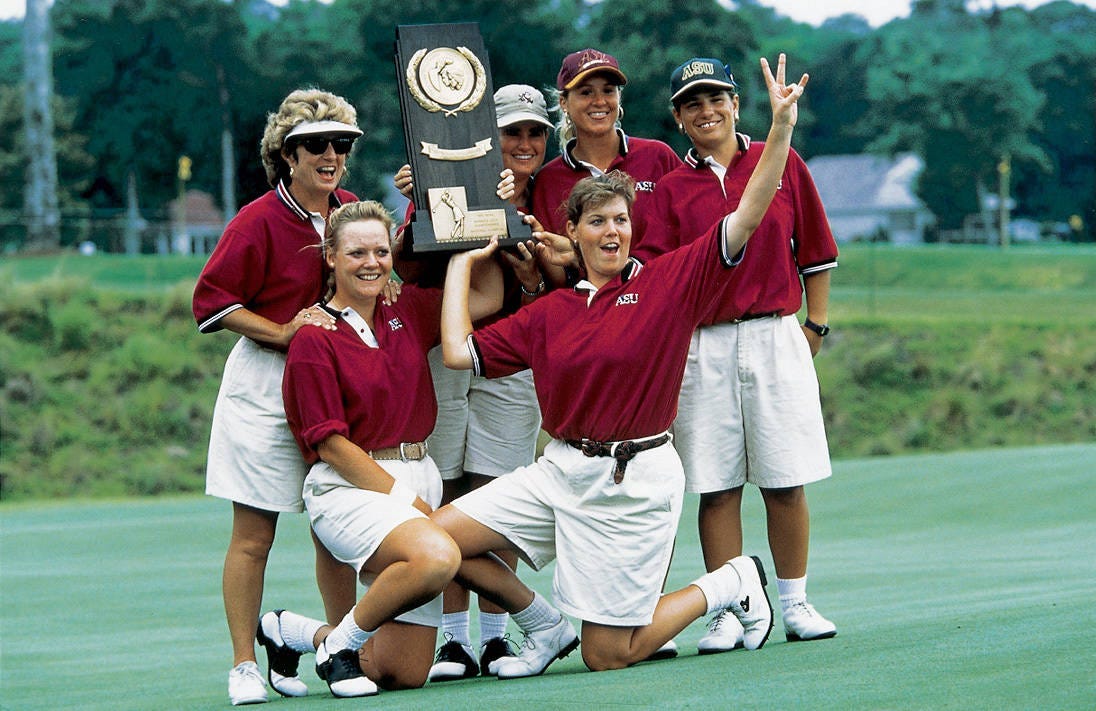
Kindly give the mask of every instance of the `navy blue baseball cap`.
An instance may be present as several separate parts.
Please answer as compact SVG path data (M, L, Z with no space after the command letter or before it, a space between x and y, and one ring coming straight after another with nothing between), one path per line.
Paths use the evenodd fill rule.
M710 87L727 90L733 95L738 94L738 87L732 75L728 69L720 60L712 58L693 58L676 67L671 76L671 103L686 93L702 87Z

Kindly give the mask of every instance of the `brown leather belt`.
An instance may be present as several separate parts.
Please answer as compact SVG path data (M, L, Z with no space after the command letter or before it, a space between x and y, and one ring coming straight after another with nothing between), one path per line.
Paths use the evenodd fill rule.
M783 314L779 311L754 314L745 314L738 318L730 320L729 323L735 324L758 319L779 317Z
M402 443L397 447L384 448L370 451L368 453L373 459L378 460L420 461L426 458L428 451L427 441L420 442Z
M619 484L623 481L624 473L628 462L640 452L655 448L667 443L670 439L670 434L663 434L652 438L639 441L602 442L585 438L581 440L565 440L568 445L580 450L586 457L613 457L616 461L613 477L614 483Z

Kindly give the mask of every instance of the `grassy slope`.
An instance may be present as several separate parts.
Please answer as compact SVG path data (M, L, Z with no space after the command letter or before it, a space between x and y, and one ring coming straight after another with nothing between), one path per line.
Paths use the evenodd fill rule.
M847 247L833 276L831 322L835 329L817 359L832 453L838 457L1096 440L1096 248L1063 245L1002 251L959 247L900 248L860 245ZM0 266L0 431L0 491L5 498L168 493L201 489L208 424L225 357L235 339L231 334L197 335L190 312L190 292L202 258L63 255L50 258L12 258Z
M833 479L812 486L813 532L811 590L813 601L840 626L838 638L816 643L785 644L779 620L764 650L698 657L694 647L704 628L696 622L678 637L682 658L616 672L586 674L577 654L557 663L542 678L504 682L478 679L383 695L367 704L388 710L513 708L566 709L864 708L871 709L1091 708L1096 698L1089 631L1096 623L1091 593L1096 567L1090 548L1096 537L1096 444L838 461ZM4 709L67 709L226 708L225 679L230 660L219 590L221 560L231 517L222 501L188 498L3 506L0 629L3 646L0 704ZM312 581L311 548L303 516L285 516L271 561L264 604L315 614L321 607ZM695 529L695 497L688 497L668 586L678 588L699 575L701 564ZM332 699L305 663L302 674L313 690L310 698L273 702L297 709L341 709L358 703ZM761 553L769 568L759 496L749 495L744 509L748 550ZM550 590L550 571L533 574L523 567L523 577L545 594Z

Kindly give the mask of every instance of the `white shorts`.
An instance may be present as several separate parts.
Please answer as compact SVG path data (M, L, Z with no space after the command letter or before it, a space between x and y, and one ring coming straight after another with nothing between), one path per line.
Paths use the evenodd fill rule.
M791 315L780 318L762 318L735 324L726 323L699 328L693 335L673 430L686 473L686 489L693 493L708 493L740 487L748 481L762 488L784 488L802 485L829 477L831 468L821 408L818 382L809 347L796 317Z
M553 439L537 462L500 477L453 502L460 511L509 539L530 566L538 570L558 557L553 580L553 598L562 611L581 620L612 626L643 626L651 623L670 560L683 500L683 473L678 455L670 443L640 453L627 464L622 484L613 483L615 460L608 457L587 457L579 450Z
M335 558L354 567L367 588L376 576L362 570L365 563L377 550L387 535L406 521L427 516L410 505L395 503L388 494L358 488L350 484L325 462L320 461L311 467L303 485L304 499L313 530ZM421 461L377 460L378 464L397 480L415 491L417 495L433 507L440 505L442 487L435 463L428 457ZM439 626L442 612L442 601L439 595L434 600L397 617L398 621L434 627Z
M286 357L284 353L262 347L250 339L242 337L233 348L227 360L213 415L207 462L206 493L266 511L299 513L304 510L302 486L308 467L293 437L286 420L282 394L282 378Z
M430 451L444 480L460 479L466 472L489 476L499 476L534 462L541 418L531 371L527 370L503 378L489 379L474 375L469 370L450 370L443 365L440 347L435 347L428 354L439 410L435 429L428 439Z

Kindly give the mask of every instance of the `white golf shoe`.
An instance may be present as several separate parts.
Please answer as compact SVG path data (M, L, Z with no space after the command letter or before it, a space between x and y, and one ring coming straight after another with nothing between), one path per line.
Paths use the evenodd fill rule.
M805 641L831 638L836 636L837 632L835 624L818 613L812 605L804 600L791 605L782 612L787 641Z
M708 632L697 642L698 653L702 655L720 653L744 647L743 638L744 630L742 625L734 615L726 609L721 609L714 614L708 624Z
M548 629L525 634L518 656L499 658L496 663L498 679L518 678L541 675L553 661L566 657L579 645L579 638L572 625L565 617L561 617L560 622Z
M332 694L337 697L344 698L370 696L378 693L378 686L362 672L359 663L357 650L342 649L332 654L327 650L326 643L321 643L316 653L316 674L327 683Z
M233 706L240 705L263 703L268 702L267 684L256 662L252 661L245 661L233 668L229 673L228 682L230 700Z

